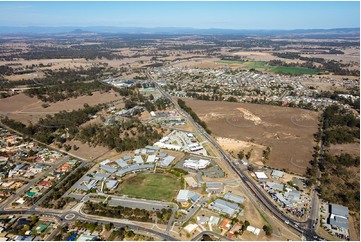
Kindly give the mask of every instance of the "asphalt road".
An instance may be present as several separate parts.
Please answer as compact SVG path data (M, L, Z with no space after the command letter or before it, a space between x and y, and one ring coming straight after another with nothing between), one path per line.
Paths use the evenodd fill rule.
M193 241L197 241L201 239L203 235L213 235L217 237L222 241L232 241L231 239L225 236L223 236L219 234L212 231L204 231L200 233L190 240Z

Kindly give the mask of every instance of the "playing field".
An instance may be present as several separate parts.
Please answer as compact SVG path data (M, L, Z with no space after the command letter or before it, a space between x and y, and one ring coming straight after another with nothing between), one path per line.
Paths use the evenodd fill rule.
M264 69L275 73L290 74L298 74L296 75L305 74L318 74L317 70L308 68L299 67L295 67L275 66L266 66L267 62L261 61L250 61L242 62L244 61L226 60L220 60L215 62L220 63L234 65L239 65L244 68L249 69Z
M132 197L148 199L152 200L156 200L171 201L176 195L181 188L178 178L170 175L158 174L141 174L124 181L121 185L120 190L120 194L125 195Z

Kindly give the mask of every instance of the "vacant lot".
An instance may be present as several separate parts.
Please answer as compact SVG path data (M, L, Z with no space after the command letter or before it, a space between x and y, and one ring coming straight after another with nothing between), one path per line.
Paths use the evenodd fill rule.
M177 192L181 189L180 182L176 177L170 175L156 174L140 174L124 181L121 185L120 189L120 193L132 197L156 200L170 201L176 196Z
M254 104L203 101L187 99L183 99L206 123L216 137L229 138L226 142L220 142L222 146L236 154L239 150L252 151L251 160L256 163L260 163L261 152L260 148L269 146L271 149L270 159L265 164L280 169L284 168L299 174L304 174L312 157L313 146L315 146L313 139L313 134L317 132L317 128L319 113L300 109ZM237 144L236 140L244 141L238 143ZM235 149L235 145L240 148ZM230 142L230 146L226 145Z
M0 114L6 115L10 118L26 123L30 122L35 123L41 118L45 117L48 114L52 115L63 110L70 111L79 109L83 108L84 104L94 105L114 101L122 98L113 91L111 91L107 93L94 92L92 96L81 96L77 98L72 98L67 100L54 103L49 103L50 107L45 108L41 106L45 103L40 100L36 98L29 97L24 94L20 94L4 99L0 99Z

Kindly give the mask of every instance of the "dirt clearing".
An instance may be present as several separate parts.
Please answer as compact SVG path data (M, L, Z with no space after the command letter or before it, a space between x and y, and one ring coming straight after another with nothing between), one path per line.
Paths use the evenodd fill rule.
M50 106L46 108L42 107L43 102L36 98L32 98L22 93L5 99L0 99L0 113L18 121L20 121L26 124L30 122L35 123L41 118L43 118L48 114L52 115L63 110L70 111L79 109L83 108L84 104L95 105L102 103L110 102L122 99L120 96L113 91L106 93L102 93L98 92L94 92L92 96L81 96L77 98L72 98L64 101L60 101L55 103L50 103L49 102Z
M257 164L261 164L262 152L268 145L271 149L270 159L266 161L266 165L280 169L286 169L298 174L304 174L312 158L313 146L315 146L313 139L313 135L317 130L319 113L301 109L255 104L204 101L187 99L183 99L199 116L203 120L205 121L222 146L226 149L233 152L234 157L241 150L252 151L251 161Z

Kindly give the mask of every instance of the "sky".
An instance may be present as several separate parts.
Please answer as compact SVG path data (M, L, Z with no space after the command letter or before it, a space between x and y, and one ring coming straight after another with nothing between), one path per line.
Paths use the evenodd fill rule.
M347 28L360 27L360 1L342 2L309 2L223 2L94 2L0 2L0 26L41 26L48 27L71 26L83 27L90 26L142 27L181 27L204 28L245 29L286 29Z

